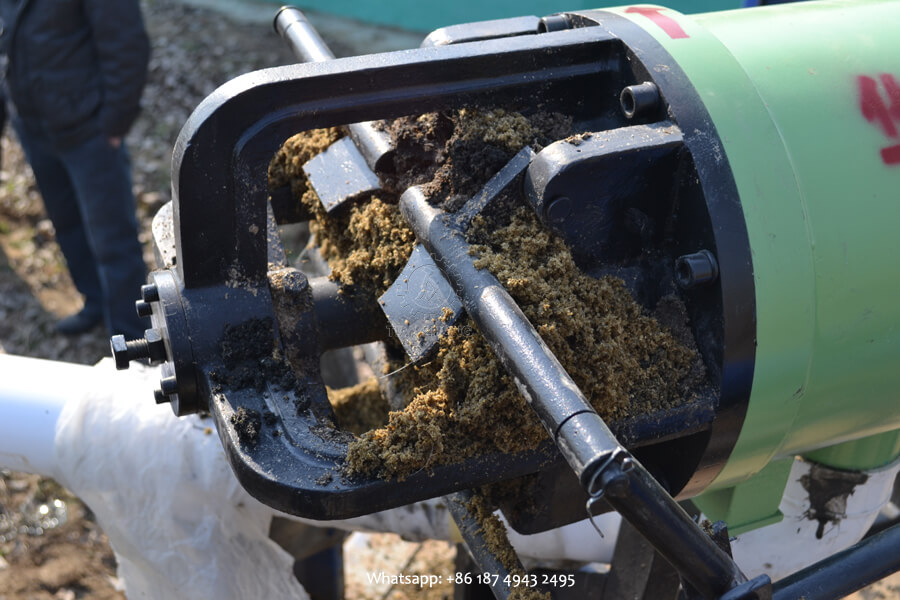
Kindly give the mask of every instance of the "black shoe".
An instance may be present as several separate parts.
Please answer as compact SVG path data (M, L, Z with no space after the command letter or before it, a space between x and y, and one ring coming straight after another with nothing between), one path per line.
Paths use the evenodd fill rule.
M70 336L81 334L91 330L101 323L102 319L102 314L86 309L84 309L73 315L64 318L57 322L56 329L59 333Z

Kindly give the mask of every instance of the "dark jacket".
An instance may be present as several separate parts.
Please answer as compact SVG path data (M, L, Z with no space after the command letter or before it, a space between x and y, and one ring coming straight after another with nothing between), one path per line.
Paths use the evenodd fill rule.
M8 96L24 123L37 125L60 146L75 145L99 133L109 137L122 137L130 129L139 112L140 97L146 80L150 49L138 0L0 0L0 16L4 21L0 44L0 52L7 56L6 87Z

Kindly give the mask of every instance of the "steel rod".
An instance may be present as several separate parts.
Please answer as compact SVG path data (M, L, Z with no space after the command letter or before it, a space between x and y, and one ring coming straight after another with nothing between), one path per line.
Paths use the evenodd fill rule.
M509 571L491 550L488 545L481 525L472 514L468 507L474 496L473 492L468 489L444 496L444 500L470 554L484 575L483 582L488 584L497 600L504 600L509 597L512 591L511 578Z
M773 596L774 600L794 600L801 597L807 600L835 600L843 598L864 587L900 570L900 525L895 525L861 541L847 549L831 556L775 583Z
M476 268L463 233L452 225L449 215L430 205L420 189L414 186L404 193L400 202L401 211L419 240L427 249L460 298L465 308L525 398L553 437L565 459L592 496L603 495L684 577L706 597L717 597L746 579L732 559L703 532L665 490L621 445L581 392L502 285L490 272Z
M295 56L302 62L322 62L332 60L336 57L300 9L290 6L283 6L276 15L274 25L276 31L288 44ZM384 170L390 167L389 155L393 149L389 136L384 131L378 130L372 122L362 122L348 125L351 137L373 171Z
M339 284L326 277L320 277L309 280L317 323L318 343L321 351L352 346L386 339L389 334L389 327L383 313L375 303L350 293L342 293Z

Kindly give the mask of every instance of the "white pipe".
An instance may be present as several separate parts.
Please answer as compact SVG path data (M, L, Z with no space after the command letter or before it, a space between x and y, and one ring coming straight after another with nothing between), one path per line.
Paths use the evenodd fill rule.
M108 363L96 367L9 355L0 355L0 467L55 477L72 478L72 473L59 474L57 440L59 417L67 403L75 404L89 397L94 397L83 408L94 405L100 413L108 397L139 398L138 406L148 405L149 390L141 377L130 378L113 370ZM524 536L509 528L511 542L523 556L540 559L562 559L596 562L609 562L618 529L618 514L610 513L596 518L606 537L601 537L587 521L539 534ZM325 522L306 521L314 525L397 533L409 539L453 539L450 515L439 499L348 520ZM81 431L73 438L68 430L61 436L72 441L63 451L70 455L77 445L88 444L90 436L93 446L111 444L116 437L129 438L130 432L121 430L115 434L105 430ZM169 430L161 427L152 445L169 446ZM127 429L134 423L113 420L109 427ZM209 460L222 461L221 449L214 448ZM189 429L197 438L203 438L202 428ZM98 463L97 468L106 472L111 465ZM77 489L81 482L76 479L70 482ZM156 412L160 408L148 406L146 410ZM159 470L166 470L166 465L158 464Z
M158 376L154 371L117 373L108 362L94 367L0 354L0 466L61 478L77 493L91 494L102 489L105 503L118 504L126 489L137 493L140 498L164 505L187 482L203 474L205 493L226 486L232 495L240 495L217 440L203 432L208 428L194 419L176 419L166 407L157 407L147 400ZM889 498L900 461L870 472L868 481L856 488L847 501L846 516L838 526L827 528L821 541L814 536L818 523L807 518L809 499L799 480L809 471L809 462L796 461L780 507L785 516L782 522L740 535L733 544L736 561L749 576L766 572L775 580L849 546L860 539ZM521 556L540 560L561 559L588 562L610 562L615 544L620 516L612 512L596 519L605 536L601 538L587 520L551 531L525 537L510 530L510 540ZM434 501L343 521L315 523L324 526L394 532L409 538L453 539L449 514L439 501ZM159 479L170 480L184 467L187 455L194 455L197 462L175 489L160 495ZM134 474L136 479L113 484L117 472ZM259 506L260 519L266 522L272 510ZM213 492L201 502L220 496Z
M508 528L510 542L523 559L529 558L541 561L568 561L598 563L611 563L622 517L614 511L594 517L594 522L602 533L602 537L588 519L577 522L555 529L532 535L525 535L515 532L512 528Z
M793 464L783 498L779 507L785 518L780 522L739 535L731 544L735 561L750 578L765 573L774 581L778 580L851 546L860 540L873 523L884 505L889 501L900 465L900 459L882 468L866 471L868 478L864 484L858 485L847 499L844 516L838 523L825 526L821 539L816 537L819 521L809 519L810 499L800 480L810 472L811 463L798 459Z
M0 466L16 470L51 476L56 476L55 437L58 417L67 401L81 398L101 376L98 371L88 366L31 358L0 354Z

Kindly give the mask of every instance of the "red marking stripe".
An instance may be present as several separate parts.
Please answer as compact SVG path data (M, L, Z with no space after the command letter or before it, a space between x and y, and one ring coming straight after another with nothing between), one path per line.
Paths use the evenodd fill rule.
M659 12L666 9L654 7L628 7L625 12L640 14L646 17L663 30L671 39L677 39L688 38L689 36L675 19Z
M881 155L884 164L889 165L895 165L900 164L900 145L896 145L880 149Z
M871 76L861 75L856 78L859 92L859 106L862 116L869 122L877 126L887 138L894 140L900 138L900 131L897 126L900 121L900 86L892 74L880 74L877 79ZM880 154L884 165L900 165L900 143L880 149ZM884 91L884 95L879 89L879 82Z
M870 122L879 124L885 135L892 137L898 137L898 132L893 120L892 113L900 108L900 103L893 102L891 108L885 105L884 101L878 89L878 83L874 78L863 75L858 77L858 83L860 94L860 108L863 116ZM890 92L892 83L896 90L896 86L891 75L882 75L881 79Z

